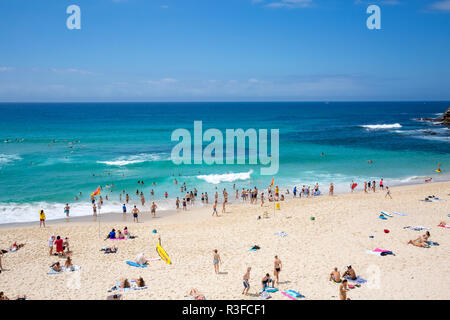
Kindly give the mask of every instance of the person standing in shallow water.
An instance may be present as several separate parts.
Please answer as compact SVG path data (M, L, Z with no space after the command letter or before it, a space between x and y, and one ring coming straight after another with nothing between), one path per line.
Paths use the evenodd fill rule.
M135 206L137 205L135 205L132 211L133 215L133 221L137 223L138 223L138 217L139 209Z

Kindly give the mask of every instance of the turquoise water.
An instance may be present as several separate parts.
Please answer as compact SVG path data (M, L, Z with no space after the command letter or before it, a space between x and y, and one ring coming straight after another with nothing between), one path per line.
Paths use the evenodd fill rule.
M280 168L275 177L275 184L284 187L318 184L326 191L330 182L335 183L337 191L348 191L350 181L378 180L382 177L388 185L419 182L429 176L436 180L446 180L450 164L450 134L447 128L413 120L420 117L434 117L450 106L450 102L411 102L268 103L68 103L0 104L0 222L32 221L37 219L39 209L44 209L49 219L62 218L64 203L71 203L71 216L92 215L89 194L100 185L104 187L102 195L110 198L102 208L102 212L120 211L119 194L123 189L130 194L133 203L139 201L135 190L143 191L147 201L151 200L150 190L154 189L158 205L162 210L175 207L173 198L184 195L174 183L174 177L180 184L186 182L188 190L196 187L199 193L207 191L211 200L215 191L226 188L231 195L234 183L238 188L267 187L273 176L260 176L260 165L175 165L171 160L171 151L176 143L171 141L171 133L178 128L186 128L193 134L193 120L203 120L203 129L216 128L225 133L225 129L280 129ZM439 162L443 170L441 174L435 172ZM74 200L80 191L82 195L78 201ZM145 185L136 184L138 180L143 180ZM170 199L163 199L167 190ZM105 187L113 183L114 189Z

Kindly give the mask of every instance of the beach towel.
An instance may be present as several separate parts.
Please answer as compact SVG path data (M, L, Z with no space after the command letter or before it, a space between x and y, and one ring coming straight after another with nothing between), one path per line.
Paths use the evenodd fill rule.
M271 298L270 294L268 292L264 291L259 295L258 299L262 300L269 299Z
M293 300L298 300L307 298L305 296L295 291L291 290L287 290L282 292L280 292L284 295Z
M438 225L438 227L446 228L450 229L450 225L446 225L444 226Z
M358 284L363 284L367 282L368 281L358 276L357 277L355 280L351 279L350 277L346 276L345 279L346 279L350 282L352 282Z
M380 252L381 257L382 256L389 255L394 255L392 251L388 250L386 250L377 248L372 251L376 252Z
M278 289L273 287L266 287L262 290L270 293L277 292L278 290Z
M126 261L127 264L134 267L139 267L144 268L148 266L146 265L141 265L136 263L132 261Z
M117 281L115 286L114 286L109 290L107 291L109 292L114 291L127 292L131 290L131 288L120 288L120 281ZM130 284L131 286L131 283Z
M274 234L282 237L285 237L289 235L283 232L277 232Z
M384 215L380 215L379 218L383 220L387 220L387 219Z
M63 272L61 271L58 272L52 269L49 269L51 270L46 273L50 275L56 274L60 274Z
M386 212L382 211L381 211L381 215L382 214L389 217L394 217L390 214Z
M410 229L415 231L430 230L430 228L419 226L407 226L403 228L406 229Z
M408 216L406 214L395 212L392 213L400 216Z
M365 250L366 255L367 254L371 254L374 255L381 256L381 252L375 252L371 250Z
M431 241L427 241L427 244L430 246L439 246L439 243Z
M123 240L127 240L127 238L120 239L116 238L112 239L108 239L113 241L116 240L118 241Z

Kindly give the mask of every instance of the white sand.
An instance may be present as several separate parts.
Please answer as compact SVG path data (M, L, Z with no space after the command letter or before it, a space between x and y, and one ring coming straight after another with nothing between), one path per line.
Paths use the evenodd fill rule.
M27 243L19 252L5 254L2 260L4 271L0 275L0 288L9 298L24 294L31 299L105 299L111 286L122 277L132 279L142 275L149 286L147 290L124 293L124 299L185 299L190 288L198 288L209 299L253 299L260 290L260 282L265 273L273 274L273 255L277 254L283 263L279 286L280 290L292 289L302 293L309 299L338 299L338 285L328 282L329 274L336 265L342 273L345 266L351 264L358 274L371 281L347 293L351 299L450 299L450 229L436 227L441 220L450 223L450 196L450 182L436 183L397 187L392 189L393 199L385 199L385 192L345 194L332 197L326 195L312 199L290 199L281 203L281 210L273 214L273 204L266 201L265 206L245 204L230 205L220 217L211 217L212 205L156 219L146 219L144 223L134 224L129 216L124 223L120 213L116 215L116 222L102 222L100 239L98 223L90 221L59 222L40 229L37 222L32 226L0 228L0 248L7 249L14 241ZM48 256L47 240L52 233L70 238L73 262L83 268L80 272L55 275L46 275L51 263L63 259ZM124 260L133 260L138 253L143 252L149 257L156 257L156 238L151 231L156 228L162 236L162 243L174 264L168 265L162 261L153 261L146 269L129 267ZM422 232L402 229L406 225L431 227L431 239L441 245L428 248L420 248L405 244L408 240L417 238ZM125 224L138 239L122 241L102 240L113 227L122 230ZM248 265L252 267L250 296L242 296L242 277ZM220 267L224 274L215 275L212 262L212 249L218 249L224 263ZM396 255L383 257L366 254L365 250L376 248L392 250ZM407 217L395 216L385 221L378 218L380 210L405 213ZM99 250L104 246L113 244L119 247L118 254L105 254ZM433 193L446 201L427 203L418 201ZM265 210L271 214L269 219L256 220ZM279 292L271 294L273 299L288 299ZM288 237L280 237L273 234L280 231L287 233ZM248 251L255 244L262 248L256 252ZM390 229L390 234L384 234L383 229ZM316 221L309 220L312 215Z

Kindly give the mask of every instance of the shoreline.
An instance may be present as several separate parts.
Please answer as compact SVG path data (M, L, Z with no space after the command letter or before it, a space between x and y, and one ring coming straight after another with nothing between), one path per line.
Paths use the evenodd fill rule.
M342 272L345 265L352 265L360 277L373 281L347 293L352 300L397 299L449 299L450 279L446 276L450 271L448 248L450 241L450 230L435 227L442 220L449 222L450 202L450 182L434 182L425 184L392 187L392 199L385 198L385 192L368 193L358 192L304 199L289 198L282 202L280 210L273 211L273 204L266 201L263 207L242 202L229 205L225 214L218 205L219 217L211 217L211 207L193 208L153 219L146 213L140 215L142 223L121 220L121 214L112 214L99 225L90 219L77 219L71 223L59 222L40 228L38 222L24 226L3 228L0 237L0 248L7 248L15 241L26 246L14 253L6 253L1 260L5 271L0 274L3 290L8 297L26 294L29 299L105 299L111 286L123 277L132 279L141 276L149 283L149 289L124 294L124 299L167 299L186 300L189 288L197 288L209 299L253 300L260 289L260 280L267 271L272 275L274 255L278 255L283 263L279 286L280 290L294 290L305 295L307 299L339 299L338 286L328 281L330 271L336 265ZM65 260L48 255L47 239L52 234L70 237L73 263L82 267L78 274L47 275L48 267L52 262ZM155 249L157 241L152 229L157 229L162 238L162 245L173 262L169 265L162 261L154 261L146 268L133 268L124 263L142 252L149 258L159 257ZM431 227L431 240L441 244L427 249L406 244L424 232L402 229L407 225ZM125 225L138 238L116 242L103 239L112 228L121 228ZM242 295L242 276L248 266L252 266L250 296ZM220 274L214 274L212 262L212 249L218 249L223 261ZM366 254L365 251L376 248L392 250L396 255L383 257ZM403 213L407 216L395 216L384 221L378 218L380 211ZM99 251L102 246L119 246L118 254L106 255ZM433 194L446 201L425 203L418 200ZM287 299L280 293L272 293L272 300ZM256 252L248 251L254 244L262 248ZM269 218L257 220L266 210ZM287 237L275 236L276 232L286 232ZM391 233L385 234L382 229L389 229Z
M444 178L443 180L439 180L426 183L421 180L411 180L407 182L395 184L386 184L393 190L398 187L440 183L450 182L450 178ZM0 229L32 226L39 222L38 218L36 221L12 222L0 223ZM109 211L101 214L100 220L104 218L106 222L115 220L116 222L122 218L122 211ZM212 207L214 194L210 194L210 200L208 205L202 203L198 195L195 206L188 205L188 208L195 209L200 209L205 207ZM94 217L91 213L90 215L74 216L69 218L69 224L71 221L78 222L88 222L94 220ZM238 203L239 204L244 204L248 202L243 202L241 196L237 201L235 198L234 189L229 195L229 205ZM157 210L157 213L162 214L165 216L171 216L177 212L174 204L174 208ZM67 223L67 218L46 219L46 224L53 225L51 224ZM280 191L285 191L288 187L290 191L288 196L284 195L288 199L292 199L292 190L293 186L290 187L280 186ZM157 199L148 200L147 205L152 201L158 202L158 200L162 200L175 203L176 197L175 198ZM340 191L335 189L334 195L352 194L351 191ZM150 214L150 208L146 208L139 215L139 220L141 216L145 218L147 214ZM130 201L129 206L137 205L141 208L141 206L139 201ZM360 190L361 186L359 183L355 193L364 193L364 190ZM325 192L321 192L320 197L328 196L328 185ZM222 196L218 189L219 194L218 209L222 203ZM131 213L127 211L127 217L130 219ZM179 195L180 201L181 203L183 195ZM301 185L297 185L297 189L301 189ZM377 193L380 187L377 184ZM182 206L180 203L180 211L182 211ZM117 200L107 200L112 202ZM258 197L258 203L261 201ZM267 197L264 201L268 201ZM259 189L260 191L264 189Z

